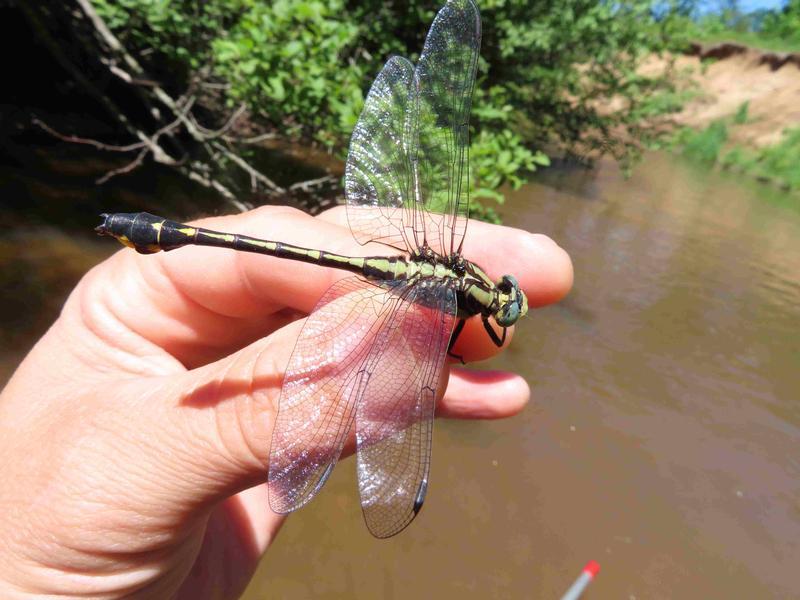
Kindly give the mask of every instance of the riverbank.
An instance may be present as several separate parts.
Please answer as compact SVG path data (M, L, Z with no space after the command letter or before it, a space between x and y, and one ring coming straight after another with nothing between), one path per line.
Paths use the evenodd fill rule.
M673 133L661 146L686 155L693 160L727 169L738 171L786 190L800 191L800 110L800 53L785 53L754 49L738 43L721 42L713 44L694 43L687 55L653 59L644 64L643 73L652 75L669 69L676 86L676 94L682 101L680 110L668 115Z
M738 43L724 42L710 45L692 44L691 55L677 57L675 67L686 75L680 85L685 89L694 89L696 94L675 117L676 123L696 128L706 127L716 120L735 116L742 105L747 102L747 119L730 130L729 143L754 148L764 148L778 143L785 129L800 126L800 53L782 53L753 49ZM658 68L658 62L652 66Z

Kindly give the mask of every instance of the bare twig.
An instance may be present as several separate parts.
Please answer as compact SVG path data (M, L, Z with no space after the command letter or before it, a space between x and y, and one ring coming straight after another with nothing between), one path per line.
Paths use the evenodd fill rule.
M298 182L293 184L289 187L289 191L296 192L296 191L311 192L322 187L327 184L335 184L336 178L331 175L326 175L319 178Z
M127 52L119 41L107 27L91 5L90 0L76 0L88 17L95 25L96 29L110 49L121 57L124 62L137 78L145 78L144 70L135 59ZM206 144L211 140L203 134L193 120L179 109L175 100L168 95L159 85L151 87L152 92L159 101L173 112L194 140L202 144ZM246 172L251 178L263 184L272 194L284 194L285 190L254 168L241 157L216 142L211 142L211 146Z
M141 165L149 151L147 148L143 148L132 162L126 165L117 169L111 170L95 181L96 183L101 184L105 183L112 178L117 175L128 173Z
M242 104L230 117L226 123L220 128L216 130L210 130L199 124L193 116L191 117L196 126L204 135L207 139L211 139L223 136L246 111L246 105Z
M284 195L287 191L251 165L229 145L242 143L251 144L276 137L272 133L241 140L230 134L235 124L246 112L246 105L238 107L218 129L209 129L200 124L192 111L197 99L195 92L205 89L227 89L227 85L206 81L211 75L210 69L201 69L193 74L187 91L180 97L173 97L155 80L145 70L133 55L129 53L94 8L91 0L74 0L80 10L73 13L79 20L83 16L85 24L103 47L107 49L99 62L116 78L131 86L155 121L155 131L150 131L131 120L107 93L95 85L95 77L88 76L81 67L62 52L59 44L41 18L41 11L33 5L23 9L54 55L71 74L76 82L85 87L136 141L129 144L109 144L93 139L60 133L39 119L33 120L36 126L63 141L89 145L101 150L116 152L136 152L135 157L124 166L108 172L97 181L101 184L118 175L134 171L149 155L156 162L173 167L193 181L214 190L239 210L246 210L249 205L237 199L233 191L212 175L232 164L249 176L254 191L263 191L272 196ZM180 131L185 132L197 145L200 152L192 162L187 161L188 153L183 149L181 137L174 135Z
M135 79L126 72L112 63L108 63L108 66L111 72L128 84L149 87L154 87L158 85L157 81L151 80L139 79Z
M229 83L225 83L211 82L205 81L207 82L200 82L200 86L207 89L218 90L227 90L231 87Z
M190 111L196 100L195 96L190 96L185 102L178 116L175 120L159 129L153 134L151 138L153 142L157 141L159 137L176 129L182 124L184 118Z
M49 134L56 138L66 142L89 145L105 151L122 152L129 152L140 149L145 145L140 142L123 146L106 144L93 139L63 134L55 130L37 118L33 118L32 123L42 129Z
M279 194L284 194L286 190L281 187L250 165L238 155L230 151L221 144L217 142L212 142L211 146L217 150L227 158L239 166L243 170L250 175L250 177L262 183L273 192Z
M252 209L252 206L237 199L235 195L225 186L219 182L207 176L196 170L190 169L186 169L184 172L188 178L206 187L213 189L222 196L233 206L242 212Z
M276 139L278 136L274 133L265 133L249 138L237 139L233 139L223 136L226 141L235 141L236 143L248 145L255 145L261 142L268 140Z

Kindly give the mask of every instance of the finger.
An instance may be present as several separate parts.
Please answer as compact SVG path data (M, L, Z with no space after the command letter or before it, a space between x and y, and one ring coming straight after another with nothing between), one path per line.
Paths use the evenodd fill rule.
M514 275L528 298L529 306L533 308L544 306L561 300L571 289L573 282L573 267L569 255L550 238L542 234L533 234L523 230L480 222L470 223L470 228L465 243L464 255L468 258L473 257L496 282L504 274Z
M530 389L525 379L516 374L502 371L479 371L460 369L452 369L446 391L437 408L437 415L442 417L464 419L496 419L512 416L520 412L530 400Z
M130 330L190 367L208 363L276 329L301 313L307 313L328 287L347 273L300 262L218 248L189 247L152 256L140 256L129 250L121 252L99 267L94 277L87 278L90 299L99 301L100 310L108 313ZM535 236L522 231L474 222L466 246L467 255L483 256L482 265L489 274L497 277L507 271L514 273L529 296L530 306L538 306L557 300L567 292L572 283L572 268L567 254L545 236ZM357 244L346 226L346 212L336 208L317 220L296 210L274 207L265 207L245 214L205 220L199 223L209 228L275 239L305 247L323 247L328 251L349 255L386 254L386 246L370 247ZM472 319L467 325L459 349L465 359L478 360L492 355L498 351L488 340L478 319Z

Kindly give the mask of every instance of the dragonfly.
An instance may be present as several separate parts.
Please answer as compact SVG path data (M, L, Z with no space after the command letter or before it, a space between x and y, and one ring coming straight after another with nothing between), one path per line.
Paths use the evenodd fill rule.
M270 507L277 513L289 513L303 506L318 493L330 475L351 432L355 428L358 481L362 511L369 531L378 538L390 537L404 529L420 511L427 492L435 401L447 355L459 358L452 350L468 318L478 317L495 345L502 346L508 329L528 312L527 297L511 274L494 281L477 265L461 255L469 214L469 118L481 36L480 14L472 0L451 0L436 14L416 66L403 57L391 57L374 80L351 138L345 170L347 224L358 243L380 243L392 250L381 256L353 257L184 224L146 213L103 214L97 233L108 235L144 254L195 245L212 246L295 260L350 272L324 294L303 325L285 373L271 443L267 483Z

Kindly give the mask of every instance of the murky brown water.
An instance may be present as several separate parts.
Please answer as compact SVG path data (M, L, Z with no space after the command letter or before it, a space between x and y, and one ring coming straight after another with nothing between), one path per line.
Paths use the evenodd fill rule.
M384 542L371 538L361 520L352 459L343 462L316 501L290 518L245 597L310 598L559 597L589 558L603 567L587 598L787 598L800 596L800 288L800 211L786 198L754 185L692 169L655 154L626 182L611 165L592 171L551 171L513 197L503 210L507 223L551 235L574 256L576 275L575 290L562 304L537 311L519 328L511 349L492 366L524 372L534 387L535 403L517 418L501 422L437 422L431 488L422 514L403 534ZM2 380L56 313L64 294L83 270L116 248L87 236L76 240L44 225L0 239L3 327L0 373Z
M563 304L537 311L519 329L511 349L494 365L523 372L533 385L536 403L515 419L492 423L437 422L430 493L422 513L406 531L389 541L372 540L361 521L352 460L344 461L317 500L289 519L246 597L306 598L559 597L589 558L600 562L602 569L587 598L751 598L800 597L800 212L764 188L693 170L656 154L626 182L611 165L595 171L554 172L516 194L504 209L507 223L549 234L574 256L576 288Z

